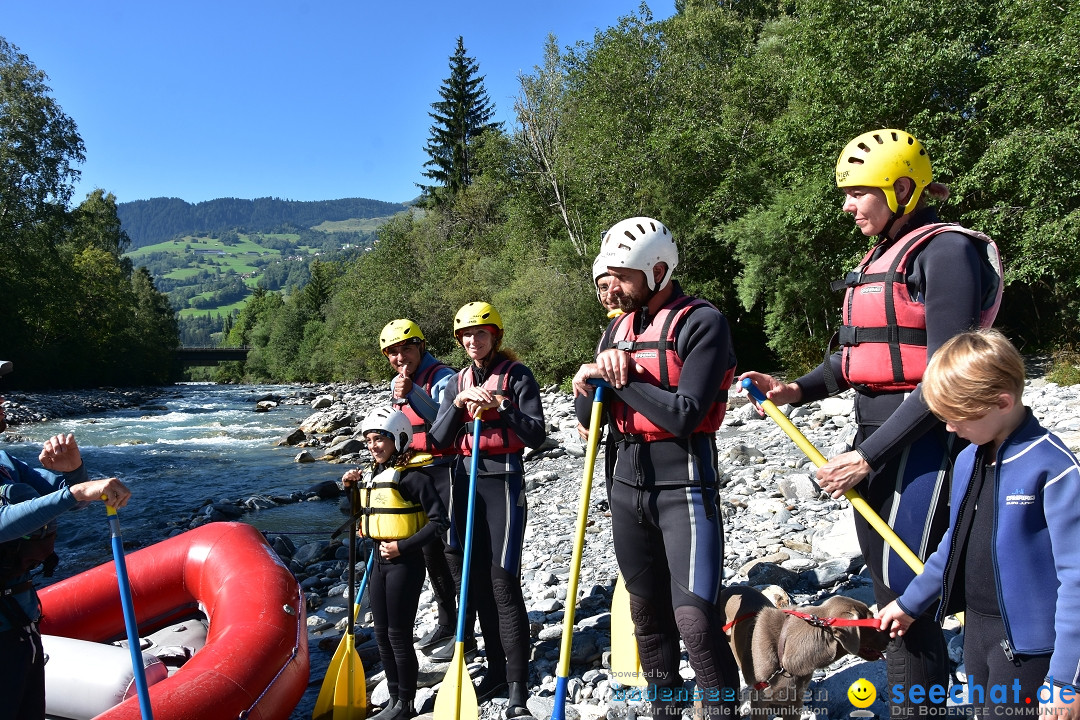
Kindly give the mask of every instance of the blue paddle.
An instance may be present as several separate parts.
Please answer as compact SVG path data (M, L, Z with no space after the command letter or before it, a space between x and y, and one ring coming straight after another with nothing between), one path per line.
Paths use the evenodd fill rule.
M117 511L112 506L106 505L107 514L110 528L112 549L115 563L123 613L140 709L143 720L152 720L153 716L143 662L139 632L133 607L130 582L128 576ZM102 496L103 501L107 498Z
M475 497L480 449L481 421L479 415L473 419L473 439L466 519L466 531L463 550L463 562L454 655L449 669L436 695L434 711L434 720L470 720L478 716L478 706L476 693L466 666L464 644L466 613L474 528Z

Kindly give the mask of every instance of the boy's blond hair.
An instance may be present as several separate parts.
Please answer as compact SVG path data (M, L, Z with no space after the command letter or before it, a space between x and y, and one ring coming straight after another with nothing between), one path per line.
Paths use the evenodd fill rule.
M1022 356L1003 334L993 328L960 333L942 345L934 354L922 378L922 396L933 414L945 421L977 420L998 404L998 398L1003 393L1011 394L1019 404L1024 389L1025 371Z

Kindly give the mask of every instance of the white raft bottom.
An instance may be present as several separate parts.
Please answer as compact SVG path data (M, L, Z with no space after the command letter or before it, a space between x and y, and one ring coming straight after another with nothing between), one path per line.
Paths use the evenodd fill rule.
M98 643L58 636L42 635L42 641L46 659L46 718L73 720L89 720L113 707L129 697L137 695L131 656L126 640L116 644ZM148 687L172 674L205 643L206 633L205 619L192 619L164 629L141 639L143 664Z

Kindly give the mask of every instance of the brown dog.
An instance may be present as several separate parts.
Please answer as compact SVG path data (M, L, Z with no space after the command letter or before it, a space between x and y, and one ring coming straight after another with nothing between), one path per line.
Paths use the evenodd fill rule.
M807 620L778 609L760 592L748 585L725 588L722 596L726 618L725 631L746 683L751 687L751 704L753 708L772 708L772 713L788 720L799 720L805 694L815 669L826 667L849 653L870 660L880 659L889 637L874 627L840 625L813 619L865 620L873 617L865 603L843 596L832 596L820 605L797 608L799 612L815 617ZM753 717L766 717L762 712L754 710Z

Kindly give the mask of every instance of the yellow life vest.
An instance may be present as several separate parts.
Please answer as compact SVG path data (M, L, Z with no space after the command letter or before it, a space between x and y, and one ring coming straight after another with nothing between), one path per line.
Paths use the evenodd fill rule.
M361 508L360 513L360 535L377 540L398 540L410 537L427 524L428 518L422 506L404 499L398 489L398 483L403 470L418 467L431 462L431 456L424 455L416 457L405 466L388 468L373 476L370 471L366 473L364 479L358 488Z

